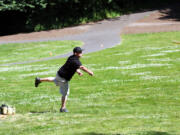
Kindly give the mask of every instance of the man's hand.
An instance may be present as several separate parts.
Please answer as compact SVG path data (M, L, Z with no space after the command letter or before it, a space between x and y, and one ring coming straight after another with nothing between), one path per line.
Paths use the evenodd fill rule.
M83 73L79 70L81 69L77 69L76 72L77 72L79 76L83 76Z
M94 75L94 74L91 70L88 74L92 76Z
M83 73L79 72L79 74L78 72L79 76L83 76Z

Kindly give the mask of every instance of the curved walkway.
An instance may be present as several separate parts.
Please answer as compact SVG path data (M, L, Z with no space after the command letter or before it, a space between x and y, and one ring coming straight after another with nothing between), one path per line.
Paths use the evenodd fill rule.
M59 40L79 40L83 42L84 42L83 49L85 49L84 53L89 53L101 50L106 48L110 48L120 43L121 39L120 38L120 34L123 28L131 23L135 22L154 12L155 11L148 11L150 12L137 13L128 15L124 15L120 17L113 19L109 19L92 24L83 25L86 26L84 27L89 26L88 29L88 30L83 32L71 35L67 35L59 37L52 38L54 37L41 39L31 40L11 41L0 41L0 44L8 43L12 43L17 42L15 43L34 42L40 41ZM0 65L1 66L7 66L17 64L23 64L41 61L51 60L52 59L56 59L69 56L72 53L67 53L67 54L51 57L35 60L31 60L27 61L19 62L4 64Z

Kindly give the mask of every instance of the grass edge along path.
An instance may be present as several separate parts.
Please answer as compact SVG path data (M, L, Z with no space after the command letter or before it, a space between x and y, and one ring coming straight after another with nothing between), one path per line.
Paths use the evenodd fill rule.
M82 46L83 44L83 42L79 41L70 41L64 40L66 41L47 41L39 42L21 43L15 43L1 44L0 47L1 52L0 55L0 64L6 64L11 63L28 61L41 59L44 58L51 57L59 55L65 54L72 51L73 48L77 46ZM7 58L8 56L8 60Z

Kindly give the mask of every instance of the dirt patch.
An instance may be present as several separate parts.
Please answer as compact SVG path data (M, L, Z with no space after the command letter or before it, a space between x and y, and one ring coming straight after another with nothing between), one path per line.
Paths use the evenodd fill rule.
M66 28L62 29L46 31L37 32L27 33L16 34L14 35L2 36L0 37L0 41L2 42L7 41L5 42L12 41L21 41L32 40L36 40L48 38L48 39L62 37L69 35L73 35L82 33L88 31L88 29L91 27L88 25L82 25L82 26Z
M138 21L127 26L123 29L122 34L127 34L144 33L162 32L175 31L180 31L180 5L179 3L177 4L164 9L156 11L148 16Z
M180 23L178 24L172 24L166 25L156 26L158 25L154 26L156 25L149 26L151 25L147 26L143 26L143 25L140 27L136 27L138 26L130 27L132 26L124 28L123 32L121 33L124 34L130 34L143 33L147 33L162 32L176 31L180 31Z

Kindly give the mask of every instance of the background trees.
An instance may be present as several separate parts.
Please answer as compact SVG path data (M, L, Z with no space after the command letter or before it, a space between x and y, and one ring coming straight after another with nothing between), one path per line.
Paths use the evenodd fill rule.
M43 30L53 29L80 24L81 23L85 23L91 21L95 21L110 17L114 17L119 15L141 9L145 7L150 7L150 5L156 5L163 2L163 3L171 1L169 0L156 0L156 3L154 3L150 0L145 0L147 1L141 0L0 0L0 14L1 22L0 31L0 35L11 34L18 32L38 31Z

